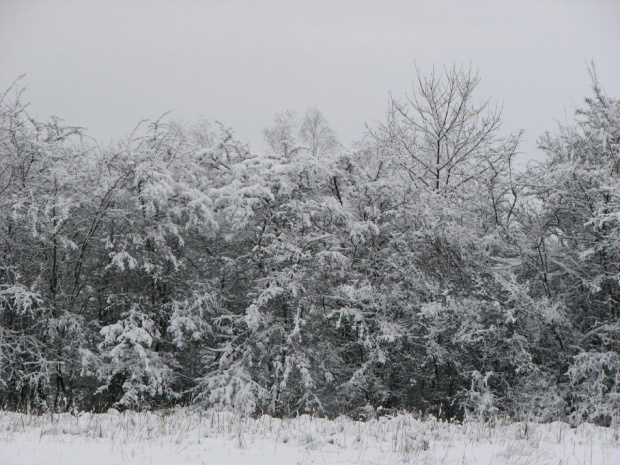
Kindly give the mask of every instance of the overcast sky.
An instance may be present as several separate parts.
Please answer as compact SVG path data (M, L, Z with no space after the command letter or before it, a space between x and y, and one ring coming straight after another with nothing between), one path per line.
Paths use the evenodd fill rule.
M535 159L535 140L543 131L554 128L557 120L564 120L590 91L586 63L595 59L602 82L609 94L620 97L620 0L598 1L545 0L495 1L203 1L54 1L0 0L0 88L3 92L18 75L25 73L32 113L41 118L59 114L69 123L87 127L90 133L102 141L128 133L140 119L157 117L170 109L175 117L191 121L201 116L232 126L240 139L260 148L262 128L269 124L275 112L292 109L301 113L314 105L322 111L345 144L361 137L366 124L373 125L384 117L388 92L400 97L410 88L416 61L424 73L449 63L473 63L483 76L478 95L504 101L504 130L526 129L522 150Z

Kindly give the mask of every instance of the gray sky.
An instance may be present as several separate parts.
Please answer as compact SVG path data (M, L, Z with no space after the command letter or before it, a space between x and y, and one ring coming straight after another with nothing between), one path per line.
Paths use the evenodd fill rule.
M478 95L504 101L504 130L526 129L523 150L536 159L535 140L544 130L555 128L555 120L565 121L590 91L586 63L594 58L603 84L609 94L620 97L620 1L525 0L515 1L364 1L113 1L54 1L0 0L0 88L3 92L16 77L25 72L32 112L40 118L60 114L68 123L84 126L102 142L129 132L140 119L157 117L167 110L174 110L173 116L191 121L201 116L232 126L239 138L259 148L262 142L261 129L269 124L275 112L293 108L302 114L311 105L321 110L344 143L360 138L366 125L382 119L386 111L388 91L400 97L410 87L416 61L424 73L434 65L471 62L483 76Z

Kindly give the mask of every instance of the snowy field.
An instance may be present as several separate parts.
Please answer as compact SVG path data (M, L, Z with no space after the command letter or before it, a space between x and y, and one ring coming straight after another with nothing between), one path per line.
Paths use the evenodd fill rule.
M606 428L584 425L574 429L563 423L540 424L524 423L497 424L493 426L477 422L467 422L462 425L444 423L432 420L420 421L409 415L359 422L344 418L332 420L318 419L306 416L288 420L282 420L264 416L258 419L245 419L230 413L211 411L193 414L187 410L176 410L172 412L85 414L78 419L68 414L51 416L30 416L0 411L0 463L4 465L89 464L263 464L409 464L442 465L488 464L620 465L620 444L618 428Z

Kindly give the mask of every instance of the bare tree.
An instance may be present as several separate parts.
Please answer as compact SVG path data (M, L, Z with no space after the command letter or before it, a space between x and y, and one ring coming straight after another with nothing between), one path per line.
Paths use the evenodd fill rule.
M277 113L271 126L263 130L263 134L265 141L273 153L282 155L286 157L290 156L299 149L296 136L298 125L297 117L294 112L288 110L283 113Z
M336 134L329 126L322 113L315 108L312 108L307 110L299 131L301 141L307 145L313 156L321 156L326 154L335 149L338 145Z
M496 171L498 164L506 160L506 156L514 152L515 143L508 144L497 136L501 121L501 108L497 105L491 105L489 100L474 103L474 92L480 81L478 72L469 68L453 65L438 75L433 71L429 77L423 76L418 68L413 91L401 101L390 95L387 121L370 132L384 154L394 156L399 166L416 185L437 191L449 191L464 185L484 172L491 170Z

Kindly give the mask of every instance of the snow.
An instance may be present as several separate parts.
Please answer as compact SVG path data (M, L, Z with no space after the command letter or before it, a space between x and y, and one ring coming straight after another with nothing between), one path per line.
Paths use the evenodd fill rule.
M79 418L68 414L35 416L0 411L0 463L15 465L48 464L106 464L216 464L229 465L243 463L272 465L283 464L390 464L465 465L470 464L525 465L548 464L559 465L612 465L620 463L620 444L618 427L606 428L585 424L575 428L560 422L545 424L497 421L493 423L468 421L463 424L449 424L432 419L420 420L409 414L376 418L363 422L341 417L334 420L320 419L305 415L292 419L277 419L267 416L251 419L228 412L214 410L195 412L183 409L168 411L139 413L111 411L106 414L83 414Z

